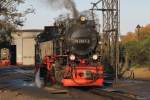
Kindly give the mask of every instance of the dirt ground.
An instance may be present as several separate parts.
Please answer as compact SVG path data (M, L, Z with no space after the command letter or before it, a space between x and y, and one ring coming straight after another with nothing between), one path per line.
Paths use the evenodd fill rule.
M43 98L42 99L40 98L40 99L36 97L34 97L24 94L18 92L7 91L0 93L0 100L48 100L48 99L45 99ZM52 98L51 100L53 100ZM49 100L50 100L50 99Z
M139 80L150 80L150 69L148 68L133 68L131 69L129 70L131 71L126 72L124 76L125 77L129 77L130 75L133 77L134 77L134 79ZM133 74L131 75L131 72L133 72ZM134 75L134 76L133 76L133 75Z
M131 69L134 71L135 79L148 80L150 80L150 69L146 68L133 68L135 69Z
M146 81L136 80L118 80L118 83L116 84L114 84L113 88L117 90L126 92L135 95L133 96L137 96L138 100L150 100L150 90L149 85L150 87L150 81Z
M69 91L62 89L57 89L53 87L43 88L38 88L36 87L33 79L33 75L34 71L32 69L28 68L22 68L15 66L11 66L7 67L0 67L0 100L83 100L81 99L89 100L109 100L104 98L87 92L79 91ZM66 92L61 92L63 91L68 91Z
M33 75L34 71L30 68L20 68L16 66L12 66L8 67L4 67L6 68L0 67L0 100L82 100L83 99L88 100L110 100L105 98L85 92L78 91L74 91L67 93L53 94L52 92L56 90L53 88L45 88L41 89L36 87L35 86L33 79ZM112 88L118 90L125 91L134 94L138 96L139 100L150 100L150 95L149 97L150 90L149 85L150 87L150 81L128 80L119 80L118 82L114 84ZM144 69L140 69L140 71L138 70L135 71L135 77L138 76L144 76L139 78L142 78L149 79L149 71Z

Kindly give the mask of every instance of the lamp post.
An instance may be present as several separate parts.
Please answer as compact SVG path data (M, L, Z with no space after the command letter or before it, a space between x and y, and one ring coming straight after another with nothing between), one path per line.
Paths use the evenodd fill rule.
M140 32L141 26L139 24L136 26L137 30L138 40L140 40Z

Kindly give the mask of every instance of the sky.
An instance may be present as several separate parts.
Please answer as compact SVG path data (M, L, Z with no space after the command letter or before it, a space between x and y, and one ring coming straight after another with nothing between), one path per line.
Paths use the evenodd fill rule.
M120 26L121 24L120 29L121 29L120 32L121 34L125 34L128 32L134 31L137 25L139 24L142 26L147 25L145 24L150 24L150 0L120 0L121 2L121 7ZM59 16L61 14L67 13L68 12L64 9L57 9L57 10L51 7L42 0L26 0L25 4L20 6L19 9L21 10L25 9L29 7L33 7L35 9L35 13L34 14L30 14L26 16L26 21L22 29L43 29L43 27L48 25L52 25L52 22L53 24L55 18ZM93 6L89 3L94 2L99 0L74 0L76 4L77 8L79 11L83 11L91 8Z

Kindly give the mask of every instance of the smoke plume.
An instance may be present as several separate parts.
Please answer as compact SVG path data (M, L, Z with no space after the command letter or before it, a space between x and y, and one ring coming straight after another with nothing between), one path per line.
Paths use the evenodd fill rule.
M76 8L76 6L73 0L47 0L50 6L51 6L56 9L59 9L64 8L72 13L72 15L74 18L78 17L78 12Z

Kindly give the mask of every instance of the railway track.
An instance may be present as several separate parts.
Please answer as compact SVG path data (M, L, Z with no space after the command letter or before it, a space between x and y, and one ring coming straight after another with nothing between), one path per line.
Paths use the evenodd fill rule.
M89 92L97 95L106 97L110 99L111 100L139 100L137 98L138 96L134 94L122 91L115 90L111 89L104 89L96 88L98 89L93 89L89 90Z
M32 81L33 80L33 76L31 72L30 73L30 69L28 73L28 69L27 71L19 67L15 66L12 66L8 67L4 68L6 67L2 68L0 68L0 92L3 92L8 90L12 91L16 91L20 89L20 87L21 87L26 83L29 81Z
M74 87L72 88L67 88L68 92L72 93L75 92L82 93L83 92L88 94L92 94L96 96L98 96L104 99L100 99L102 100L140 100L138 95L131 93L126 92L124 91L120 91L112 89L109 89L105 88L107 89L99 88L91 88L85 87L87 88L80 87L82 88L77 87L79 88Z

